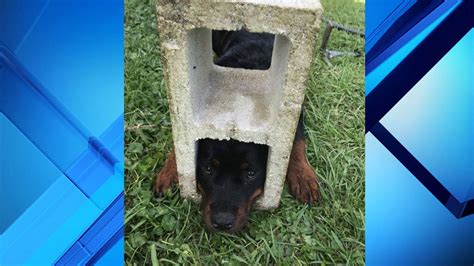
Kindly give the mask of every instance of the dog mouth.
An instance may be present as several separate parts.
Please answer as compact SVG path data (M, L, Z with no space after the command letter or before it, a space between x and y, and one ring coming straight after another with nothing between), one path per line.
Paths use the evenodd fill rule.
M236 205L230 202L217 202L210 199L200 190L203 196L201 204L202 215L206 226L209 231L214 232L236 233L243 230L248 221L251 208L258 197L263 193L263 189L258 188L249 199Z
M236 233L240 231L244 228L248 221L248 217L250 209L247 205L231 208L225 210L221 210L211 207L214 205L209 202L208 203L204 203L202 207L203 211L203 216L206 226L209 231L214 232Z

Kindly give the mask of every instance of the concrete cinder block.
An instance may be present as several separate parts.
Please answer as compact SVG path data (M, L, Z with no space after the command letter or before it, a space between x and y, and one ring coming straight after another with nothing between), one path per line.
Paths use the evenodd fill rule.
M322 8L318 0L294 1L247 0L229 1L181 1L157 0L158 24L170 109L179 181L182 196L197 201L201 200L195 182L195 165L197 140L205 138L220 139L231 139L268 145L269 151L267 174L263 196L257 200L255 208L264 209L276 208L279 204L295 132L304 97L304 92L315 49L315 41L319 30ZM212 29L235 31L243 28L251 32L264 32L275 34L275 40L271 66L268 70L251 70L221 67L213 64L211 33Z

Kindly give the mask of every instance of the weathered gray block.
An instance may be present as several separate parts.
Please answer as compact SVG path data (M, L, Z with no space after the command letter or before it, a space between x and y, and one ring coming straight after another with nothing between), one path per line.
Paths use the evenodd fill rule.
M276 208L279 204L297 123L304 97L304 92L315 49L315 42L321 18L322 8L318 0L312 1L266 1L262 0L214 1L179 1L157 0L158 22L172 124L180 188L182 196L197 201L201 198L197 191L195 177L196 141L203 138L224 139L234 139L245 142L251 142L268 145L269 151L267 174L263 196L256 203L256 207L262 209ZM211 29L230 30L237 30L242 28L255 32L268 32L276 35L271 67L267 70L250 70L221 67L213 64Z

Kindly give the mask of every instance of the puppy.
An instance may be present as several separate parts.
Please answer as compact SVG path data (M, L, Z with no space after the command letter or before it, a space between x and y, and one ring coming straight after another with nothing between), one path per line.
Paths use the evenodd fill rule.
M245 143L234 140L224 141L205 139L198 141L198 151L196 173L197 188L202 197L201 208L206 226L211 230L234 232L241 230L247 222L250 210L254 202L263 192L265 181L268 151L268 147L264 145ZM274 35L263 33L252 33L241 30L232 32L226 31L212 31L212 38L213 49L217 57L214 62L218 66L237 68L265 70L270 67L274 40ZM305 150L303 115L302 111L299 120L288 167L286 178L290 192L299 202L312 204L318 201L320 196L317 178L306 157ZM158 174L154 183L153 189L155 196L159 197L163 196L164 191L178 181L174 150L168 156L164 166Z

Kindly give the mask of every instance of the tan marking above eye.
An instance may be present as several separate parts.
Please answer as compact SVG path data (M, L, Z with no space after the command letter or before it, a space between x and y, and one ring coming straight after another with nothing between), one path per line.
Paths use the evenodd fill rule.
M220 164L219 160L215 159L213 159L212 158L211 163L215 168L218 168Z
M240 165L240 169L243 170L247 169L249 167L249 163L247 162L242 162Z

